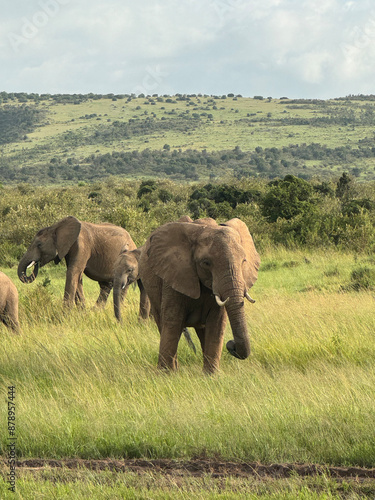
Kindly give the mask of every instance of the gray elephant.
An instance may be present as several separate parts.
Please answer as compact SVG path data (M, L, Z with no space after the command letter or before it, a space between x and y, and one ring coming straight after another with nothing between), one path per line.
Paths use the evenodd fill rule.
M18 296L18 292L16 287L9 277L2 272L0 272L0 321L13 331L18 332L19 328L18 305L19 300Z
M139 316L143 319L148 319L150 312L150 303L147 294L144 289L142 282L139 277L139 259L144 246L131 250L125 250L121 252L116 261L114 266L113 295L114 313L117 320L121 323L121 307L123 302L126 297L130 285L137 282L140 293L140 299ZM208 219L198 219L193 223L209 224L218 225L214 219L206 218ZM194 222L189 216L185 215L180 218L177 222Z
M219 226L212 218L205 223L204 221L168 223L155 230L147 240L139 261L139 274L151 303L151 309L160 333L160 343L158 367L172 369L177 369L177 348L182 330L186 327L194 327L201 343L204 361L203 368L206 373L213 373L218 369L221 355L226 319L228 314L234 338L227 343L227 349L234 356L240 359L246 359L250 353L250 343L244 309L244 299L254 302L247 291L256 282L260 260L252 238L245 223L237 219L233 219Z
M120 322L122 318L121 311L121 305L125 298L131 284L137 282L140 293L139 317L143 319L148 319L150 315L150 302L141 280L139 277L139 261L141 253L144 247L140 247L134 250L121 252L115 264L114 270L113 293L114 312L116 319ZM191 349L196 352L195 345L187 328L184 328L183 333L186 340Z
M74 303L84 305L84 296L82 282L83 274L98 282L100 287L100 293L96 303L100 305L105 305L113 284L113 277L114 263L122 250L134 250L136 246L128 232L122 228L109 223L96 224L80 221L76 217L69 216L48 227L41 229L36 235L29 248L19 262L18 271L18 276L23 283L31 283L38 276L38 269L53 260L57 265L64 257L67 266L64 302L68 306ZM32 273L28 276L27 269L33 267Z
M137 282L140 292L140 300L139 315L142 319L146 319L149 317L150 307L150 303L141 281L139 278L138 263L142 248L142 247L133 250L121 252L114 265L113 294L114 313L117 320L121 322L121 305L127 293L129 286L133 283Z

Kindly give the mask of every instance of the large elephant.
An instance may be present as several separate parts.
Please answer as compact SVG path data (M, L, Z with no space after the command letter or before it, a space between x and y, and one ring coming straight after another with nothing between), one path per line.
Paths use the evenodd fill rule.
M233 219L219 226L212 218L205 221L168 223L155 230L147 240L139 261L139 271L141 279L151 302L151 309L160 333L159 368L177 369L177 349L180 336L184 327L190 326L195 328L202 347L204 363L203 368L206 373L213 373L218 369L221 355L226 319L228 314L234 338L227 343L227 349L234 356L240 359L246 359L250 353L250 344L244 310L244 297L253 302L247 290L256 282L260 260L252 238L245 223L237 219Z
M130 284L137 282L140 293L139 317L143 319L148 319L150 315L150 301L140 278L139 277L139 259L144 247L140 247L134 250L121 252L121 253L116 262L114 268L113 293L114 312L116 318L120 323L122 319L121 310L121 306L127 294ZM183 333L186 340L191 349L196 350L194 343L191 338L190 333L187 328L184 328Z
M16 287L9 277L2 272L0 272L0 321L16 333L19 329L18 306L19 299L18 296L18 292Z
M139 258L145 246L142 246L131 251L125 250L121 252L116 261L114 266L113 295L114 313L117 320L121 322L121 306L127 294L130 285L137 282L140 292L140 300L139 315L142 319L146 319L149 317L150 309L150 303L147 294L144 289L142 282L139 277ZM212 224L217 225L216 221L210 218L193 221L189 216L185 215L180 218L177 222L191 222L205 224Z
M18 271L18 276L23 283L31 283L38 276L38 269L53 260L57 265L64 257L67 265L66 281L64 296L64 303L68 305L75 303L84 305L84 298L82 282L83 273L91 279L98 282L100 287L100 292L96 305L104 305L112 288L114 265L117 258L122 250L134 250L136 246L128 232L124 229L115 225L106 223L96 224L80 221L71 215L48 227L41 229L36 235L29 248L19 262ZM34 266L33 272L27 277L27 269Z
M121 305L127 293L129 286L133 283L137 282L140 292L140 298L139 315L142 319L146 319L149 317L150 307L150 303L141 281L139 278L138 263L142 248L142 247L129 251L123 251L117 259L114 268L113 291L113 300L115 317L119 321L121 321Z

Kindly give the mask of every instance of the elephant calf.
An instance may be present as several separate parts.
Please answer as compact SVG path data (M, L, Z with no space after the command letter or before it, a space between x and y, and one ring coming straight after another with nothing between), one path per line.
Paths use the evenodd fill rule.
M0 321L15 332L17 332L19 328L18 311L18 292L16 287L9 277L2 272L0 272Z
M143 247L129 251L122 251L116 261L114 267L113 292L114 313L117 320L121 322L121 305L128 291L129 287L132 283L137 282L140 292L140 301L139 316L144 319L149 318L150 308L150 303L139 276L138 266L139 258Z

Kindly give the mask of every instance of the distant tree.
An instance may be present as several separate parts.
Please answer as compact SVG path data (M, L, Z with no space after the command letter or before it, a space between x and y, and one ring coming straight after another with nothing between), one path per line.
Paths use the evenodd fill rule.
M353 180L351 176L344 172L337 183L336 190L336 197L337 197L343 200L348 198L353 184Z
M156 190L157 186L156 187L156 182L152 180L145 180L147 181L142 181L138 190L137 194L137 198L141 199L144 195L149 194Z
M164 203L167 203L173 200L173 194L169 191L165 189L161 189L158 194L158 198Z
M272 222L276 222L278 218L291 219L297 215L306 213L312 211L315 204L314 190L311 184L304 180L290 175L286 175L283 180L278 180L270 182L270 189L264 197L262 201L262 214Z

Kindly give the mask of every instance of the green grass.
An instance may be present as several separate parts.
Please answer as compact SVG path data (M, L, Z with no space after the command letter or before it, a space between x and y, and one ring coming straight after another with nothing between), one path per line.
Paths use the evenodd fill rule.
M156 367L159 337L155 324L137 320L138 290L130 288L123 326L115 323L111 298L105 310L97 310L94 305L98 292L97 284L84 278L88 309L65 311L61 304L65 275L63 266L46 266L32 285L22 285L16 277L16 268L5 270L16 284L20 294L21 335L15 336L0 326L0 377L3 394L0 417L4 430L7 419L6 389L10 384L16 387L17 458L168 458L179 460L201 457L265 463L311 463L332 465L373 467L375 461L374 400L375 374L374 299L372 290L342 292L350 281L354 269L365 266L373 268L374 262L370 257L332 252L304 252L279 249L262 254L262 269L252 293L257 302L246 307L253 353L247 361L238 361L223 351L220 374L210 377L203 375L200 349L194 354L182 338L179 348L179 371L172 374L160 373ZM374 481L336 480L327 476L305 478L294 476L286 479L167 475L150 471L143 474L43 468L38 471L17 470L16 494L7 491L7 462L0 471L0 498L67 498L71 499L102 498L187 498L218 499L250 498L279 499L374 498ZM0 456L7 457L7 432L0 435Z
M292 477L288 479L265 479L254 477L245 478L237 477L215 478L209 475L200 477L172 475L166 476L156 472L149 472L144 474L111 472L109 471L99 472L83 470L69 470L64 468L55 470L49 469L33 472L21 472L17 482L16 493L7 491L8 486L3 478L5 471L0 471L0 492L2 500L15 499L58 499L75 500L92 499L103 500L124 498L128 499L179 500L198 499L211 500L254 499L277 500L319 500L347 498L353 500L374 497L375 491L373 481L369 480L365 481L345 480L338 482L326 475L309 478Z
M375 372L374 299L371 291L343 293L340 288L350 277L351 270L357 265L353 256L317 253L302 257L302 253L280 251L263 257L264 268L253 291L257 304L246 306L253 352L249 359L242 362L223 352L220 374L212 377L203 376L200 350L196 356L182 338L179 348L179 372L167 375L156 370L159 334L153 322L138 322L138 291L131 289L123 327L114 321L111 301L103 312L94 307L98 286L87 279L84 284L88 302L87 311L64 311L61 305L64 278L63 267L48 269L51 285L42 286L43 275L32 285L17 284L20 294L20 316L23 333L15 338L3 328L0 349L0 373L2 387L16 386L17 423L18 435L17 452L20 457L62 458L67 457L96 458L108 457L189 458L199 455L263 462L311 462L338 465L358 465L371 467L375 461L374 400ZM1 435L1 455L6 454L6 435ZM6 422L6 404L0 410L0 419Z

